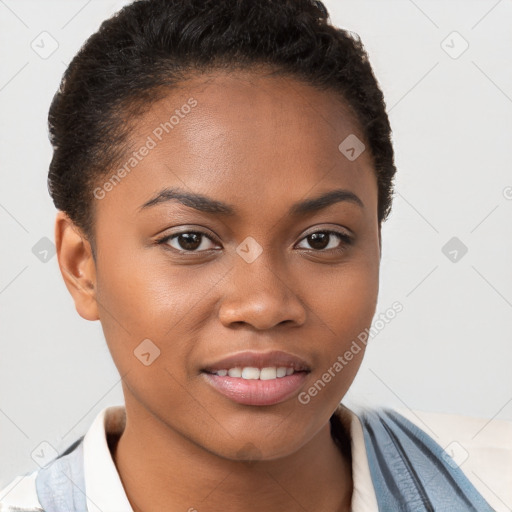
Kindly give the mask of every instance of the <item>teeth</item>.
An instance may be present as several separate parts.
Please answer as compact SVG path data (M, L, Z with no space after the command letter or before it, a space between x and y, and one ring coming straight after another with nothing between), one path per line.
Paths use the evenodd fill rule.
M267 380L276 379L277 377L277 369L274 367L269 367L261 369L260 374L259 376L260 380Z
M242 368L238 367L234 368L232 368L228 370L228 375L231 377L242 377Z
M243 379L259 379L260 377L260 371L258 368L250 367L244 367L242 371L242 375L241 375Z
M266 367L261 369L253 367L235 367L228 370L222 369L215 372L216 375L223 376L227 375L231 377L242 378L248 380L270 380L287 376L292 375L294 372L293 368L281 367Z
M280 378L286 376L287 372L287 368L283 367L278 367L276 371L276 376ZM291 372L292 371L294 370L290 368Z

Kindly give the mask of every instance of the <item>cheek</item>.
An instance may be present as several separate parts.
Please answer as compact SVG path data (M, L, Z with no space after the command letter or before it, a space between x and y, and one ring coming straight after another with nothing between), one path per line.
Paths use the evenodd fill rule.
M365 351L369 328L375 313L378 296L379 284L379 265L369 259L339 269L331 275L323 278L323 286L310 286L309 303L314 317L318 323L318 333L323 345L321 368L318 373L330 370L330 377L334 373L337 377L332 379L326 374L326 379L335 384L328 387L336 388L336 393L346 391L357 373Z
M187 365L193 358L198 345L195 339L197 330L212 314L211 302L219 293L216 287L225 273L225 265L210 264L199 268L193 265L178 265L167 258L163 249L157 247L132 249L122 245L122 240L117 244L111 243L107 256L98 261L98 300L101 323L110 352L121 375L129 371L133 382L142 392L168 393L170 388L176 388L188 378ZM147 369L139 356L149 352L145 359L155 359Z
M332 339L348 341L368 327L375 313L379 288L379 263L368 260L358 262L354 262L338 268L331 273L324 273L313 276L308 281L308 303L313 313L324 326L326 330L332 334Z
M190 406L191 397L186 390L187 373L185 363L189 359L192 346L190 342L190 316L194 316L194 306L201 294L190 283L190 278L182 279L170 265L163 267L140 258L130 257L111 265L104 263L99 279L101 283L99 296L101 325L113 360L123 380L123 385L138 402L143 403L159 415L165 411L185 409ZM193 421L199 422L203 419L192 410L189 415Z
M189 299L180 280L175 279L171 272L157 266L148 260L152 249L135 251L123 250L122 245L111 243L107 251L98 259L97 284L97 296L101 322L107 343L120 372L124 373L134 366L138 369L140 362L136 357L137 350L141 343L148 339L157 347L152 349L155 354L164 349L162 341L190 308ZM153 346L147 341L148 348Z
M111 317L106 313L105 321L110 324L113 316L129 330L135 331L146 336L160 336L171 329L192 310L193 306L201 299L209 285L209 280L202 275L201 281L197 279L197 272L193 266L179 266L166 259L161 248L137 248L139 249L124 252L112 250L98 265L99 294L98 298L104 308L112 312Z

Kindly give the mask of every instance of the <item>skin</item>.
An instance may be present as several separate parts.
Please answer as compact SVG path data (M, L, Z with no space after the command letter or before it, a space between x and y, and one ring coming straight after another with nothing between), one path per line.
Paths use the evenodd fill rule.
M95 203L95 240L97 260L92 257L91 244L63 212L56 214L55 235L60 269L80 315L90 321L100 320L111 355L121 375L127 414L126 427L112 455L135 512L160 510L163 502L167 511L332 511L350 510L352 478L350 465L330 436L329 418L352 383L362 361L364 349L305 406L294 397L273 406L244 406L229 400L207 384L200 370L207 364L246 348L264 352L277 348L297 355L310 363L312 370L300 392L308 389L346 351L356 336L371 324L379 294L380 228L377 215L377 180L369 150L350 162L337 147L351 133L365 140L350 111L333 92L321 91L292 79L242 71L228 74L221 71L195 77L151 106L131 129L132 148L140 148L154 129L192 96L199 104L111 191ZM237 213L232 217L202 213L175 201L164 202L139 212L139 207L164 187L179 187L231 204ZM365 204L362 208L349 201L338 202L317 212L295 217L286 213L293 203L339 188L351 190ZM166 235L199 231L215 236L214 242L202 237L200 249L218 249L207 253L181 254L178 238L159 246L155 240ZM328 246L342 251L320 250L305 236L329 228L354 235L351 246L332 235ZM248 235L254 238L264 250L254 262L248 264L235 250ZM147 337L160 349L160 355L147 367L133 353Z

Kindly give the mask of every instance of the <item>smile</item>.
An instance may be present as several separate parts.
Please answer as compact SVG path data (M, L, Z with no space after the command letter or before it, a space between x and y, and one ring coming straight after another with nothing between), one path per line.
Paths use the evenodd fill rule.
M212 373L223 377L227 376L240 378L248 380L270 380L278 378L281 378L294 373L294 369L289 367L269 367L261 368L251 367L236 367L228 369L221 369Z

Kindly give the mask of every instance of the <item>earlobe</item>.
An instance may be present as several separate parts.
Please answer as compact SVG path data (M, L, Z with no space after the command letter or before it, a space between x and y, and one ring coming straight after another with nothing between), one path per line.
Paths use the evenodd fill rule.
M58 211L55 223L55 238L57 257L60 270L66 286L74 301L77 312L84 319L93 321L99 319L98 308L96 298L96 268L90 243L64 211Z

